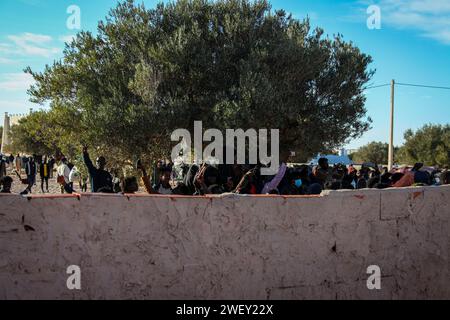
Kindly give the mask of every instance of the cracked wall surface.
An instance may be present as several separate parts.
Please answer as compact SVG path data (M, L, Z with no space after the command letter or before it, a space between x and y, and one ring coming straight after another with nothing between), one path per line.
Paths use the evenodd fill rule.
M192 197L94 195L25 198L15 195L0 195L0 299L450 299L450 225L450 186L422 188L331 192L321 197L255 197L230 196L198 198ZM381 290L367 290L367 267L377 264L381 269ZM81 290L68 290L66 268L77 264L81 269Z

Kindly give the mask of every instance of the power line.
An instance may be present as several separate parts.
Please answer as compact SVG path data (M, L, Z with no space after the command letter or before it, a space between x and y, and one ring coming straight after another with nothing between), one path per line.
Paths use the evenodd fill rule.
M388 86L391 84L384 84L382 85L378 85L370 86L366 88L365 89L365 90L377 88Z
M423 85L419 84L414 84L400 83L396 83L396 85L406 86L419 87L427 88L438 89L443 89L450 90L450 87L438 86Z
M418 87L435 89L439 89L450 90L450 87L442 86L434 86L428 85L416 84L402 83L396 82L395 85L405 86ZM388 83L389 84L376 85L367 87L363 90L367 90L389 86L392 85Z

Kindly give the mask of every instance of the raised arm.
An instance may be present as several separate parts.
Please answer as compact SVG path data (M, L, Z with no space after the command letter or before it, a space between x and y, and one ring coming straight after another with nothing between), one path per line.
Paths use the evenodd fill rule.
M150 177L148 176L146 171L140 160L138 160L137 165L137 170L139 170L143 173L142 174L141 180L147 193L150 194L160 194L154 190L151 185L150 181Z
M83 150L83 160L88 170L89 174L95 174L95 168L89 156L87 147L84 147Z

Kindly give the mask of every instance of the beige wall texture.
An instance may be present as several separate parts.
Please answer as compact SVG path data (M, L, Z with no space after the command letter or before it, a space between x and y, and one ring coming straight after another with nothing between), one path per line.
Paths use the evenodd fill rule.
M143 196L90 195L39 198L25 198L15 195L0 195L0 299L433 299L450 299L450 227L450 187L430 187L381 191L332 192L321 197L304 198L227 196L206 198ZM368 290L367 285L367 267L377 264L381 269L381 290ZM69 290L66 285L70 264L81 267L81 290Z

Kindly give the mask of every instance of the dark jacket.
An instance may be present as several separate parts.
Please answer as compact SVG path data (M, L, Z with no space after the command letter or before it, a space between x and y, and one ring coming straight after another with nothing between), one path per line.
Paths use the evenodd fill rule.
M32 162L28 161L25 166L25 171L27 176L36 176L37 172L37 169L36 162Z
M113 187L112 178L109 172L102 170L97 169L92 163L88 153L83 153L83 159L85 164L88 170L90 177L91 188L91 192L95 193L102 189L103 192L106 192L106 190L113 191Z
M1 158L0 159L0 178L4 176L6 176L6 165L5 161Z

